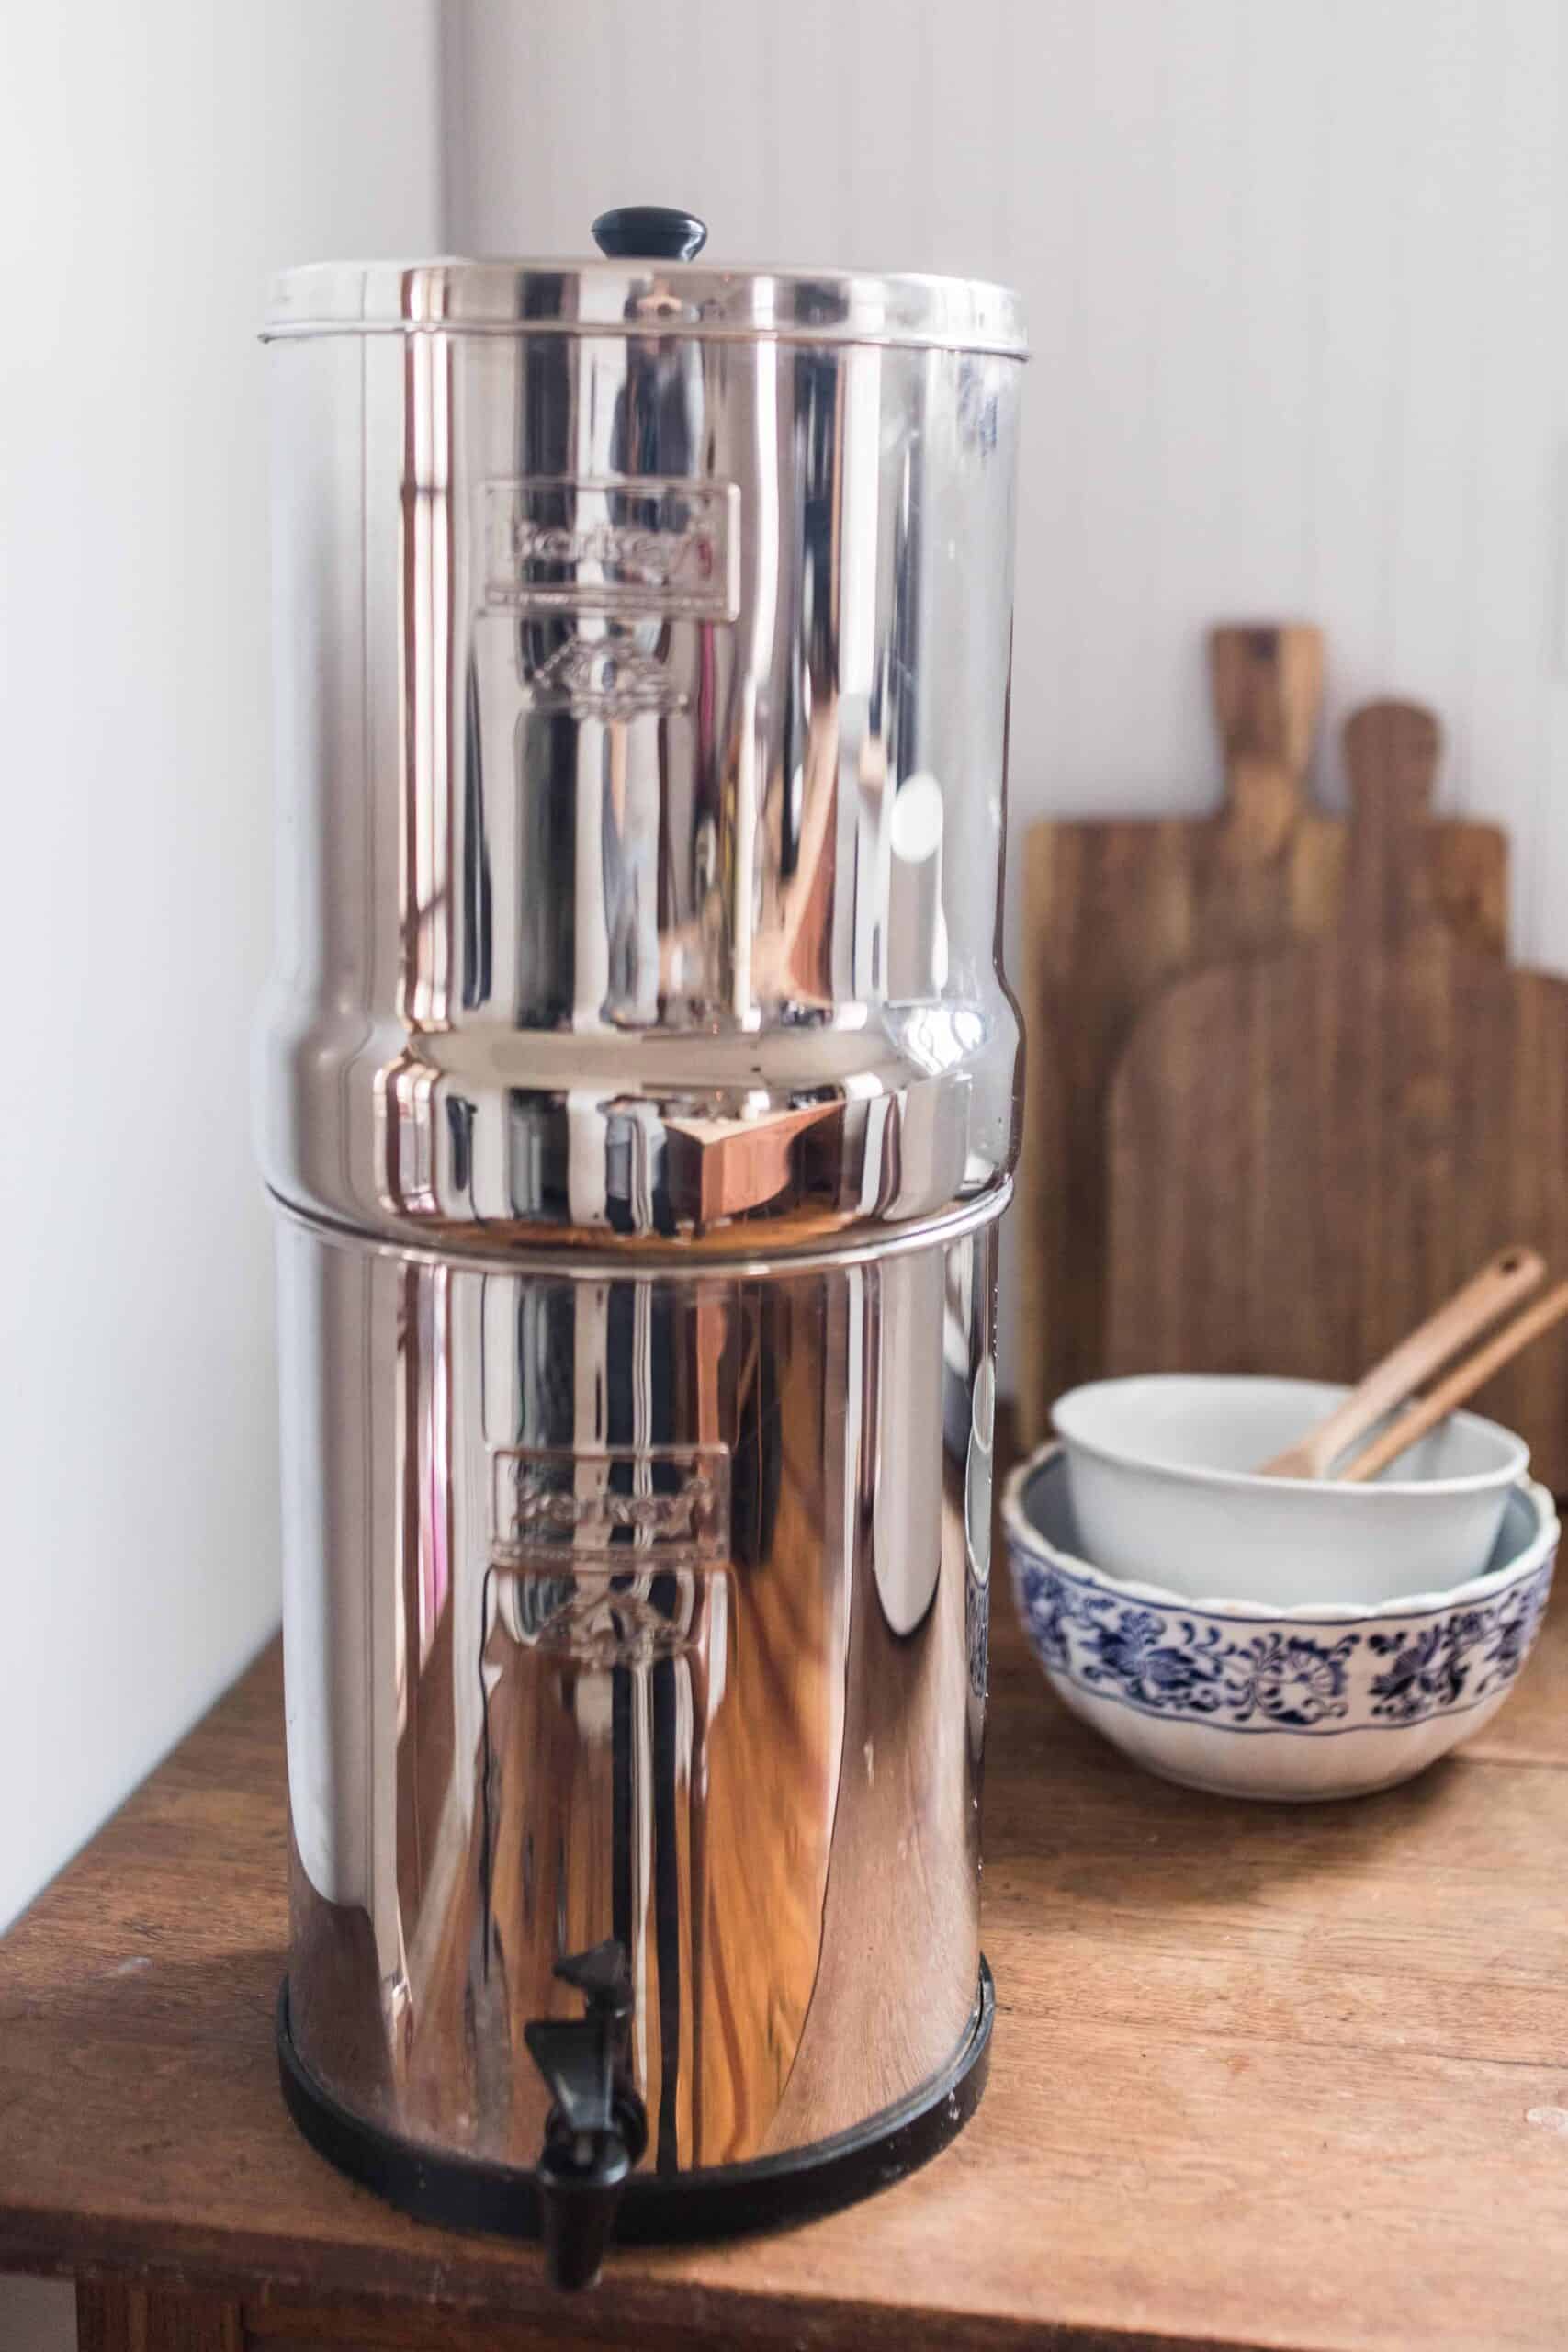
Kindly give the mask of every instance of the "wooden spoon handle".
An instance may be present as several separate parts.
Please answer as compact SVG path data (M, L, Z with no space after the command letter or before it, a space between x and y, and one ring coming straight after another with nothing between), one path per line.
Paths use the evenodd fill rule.
M1327 1476L1336 1458L1440 1370L1456 1353L1532 1291L1544 1276L1544 1262L1537 1251L1517 1245L1502 1251L1373 1368L1333 1412L1295 1444L1263 1466L1263 1475Z
M1512 1358L1568 1314L1568 1282L1562 1282L1479 1349L1337 1474L1337 1480L1359 1483L1370 1479L1471 1396Z

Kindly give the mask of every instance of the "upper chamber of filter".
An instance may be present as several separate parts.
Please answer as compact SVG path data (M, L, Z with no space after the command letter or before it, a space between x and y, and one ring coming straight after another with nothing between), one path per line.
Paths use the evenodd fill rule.
M271 315L280 853L278 955L262 1038L261 1139L267 1179L296 1207L365 1229L470 1248L638 1236L655 1243L815 1249L1004 1195L1014 1151L1017 1021L998 966L1021 322L1015 297L966 280L734 269L665 255L701 224L644 209L595 225L613 245L666 246L576 265L447 262L305 268L283 279Z

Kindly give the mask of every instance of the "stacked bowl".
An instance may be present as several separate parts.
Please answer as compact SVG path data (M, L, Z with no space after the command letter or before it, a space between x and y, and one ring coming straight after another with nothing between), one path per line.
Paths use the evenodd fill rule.
M1530 1650L1549 1595L1559 1530L1551 1497L1528 1478L1528 1448L1514 1434L1474 1414L1455 1411L1367 1485L1268 1476L1258 1470L1348 1393L1316 1382L1246 1377L1152 1375L1089 1384L1059 1399L1054 1416L1059 1440L1020 1465L1003 1493L1003 1522L1021 1617L1047 1679L1066 1705L1145 1769L1191 1787L1249 1798L1313 1799L1361 1794L1409 1778L1483 1726L1505 1702Z

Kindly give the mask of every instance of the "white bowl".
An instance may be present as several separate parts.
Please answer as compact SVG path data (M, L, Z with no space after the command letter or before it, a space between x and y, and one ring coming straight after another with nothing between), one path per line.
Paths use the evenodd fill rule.
M1169 1374L1100 1381L1074 1389L1056 1401L1052 1417L1065 1446L1074 1513L1089 1555L1100 1568L1119 1577L1147 1577L1192 1597L1219 1589L1288 1606L1322 1600L1374 1604L1410 1591L1447 1587L1479 1573L1492 1554L1508 1492L1529 1466L1525 1442L1494 1422L1462 1411L1451 1415L1366 1486L1261 1476L1257 1469L1328 1414L1348 1390L1317 1382L1256 1377Z
M1263 1799L1325 1799L1364 1793L1407 1779L1478 1731L1502 1705L1529 1653L1550 1590L1560 1528L1551 1498L1540 1486L1521 1480L1505 1498L1503 1523L1487 1572L1452 1589L1420 1592L1383 1608L1328 1601L1286 1609L1246 1598L1197 1599L1156 1584L1109 1576L1082 1558L1064 1448L1050 1445L1015 1470L1003 1494L1002 1517L1021 1618L1045 1674L1065 1704L1134 1760L1160 1777L1216 1793Z

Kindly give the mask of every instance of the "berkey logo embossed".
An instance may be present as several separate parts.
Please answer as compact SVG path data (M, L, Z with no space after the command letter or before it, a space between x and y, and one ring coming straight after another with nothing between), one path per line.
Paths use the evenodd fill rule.
M664 662L623 638L586 639L573 634L528 674L526 688L529 704L539 710L563 710L611 718L634 718L649 713L684 708L687 695Z
M498 1449L494 1455L492 1558L502 1565L561 1570L580 1566L634 1569L724 1562L729 1548L729 1459L727 1447L656 1445L591 1451L546 1448Z
M604 615L633 619L664 616L731 621L739 611L739 490L735 484L630 477L605 480L565 477L486 483L486 603L491 608L525 614Z

